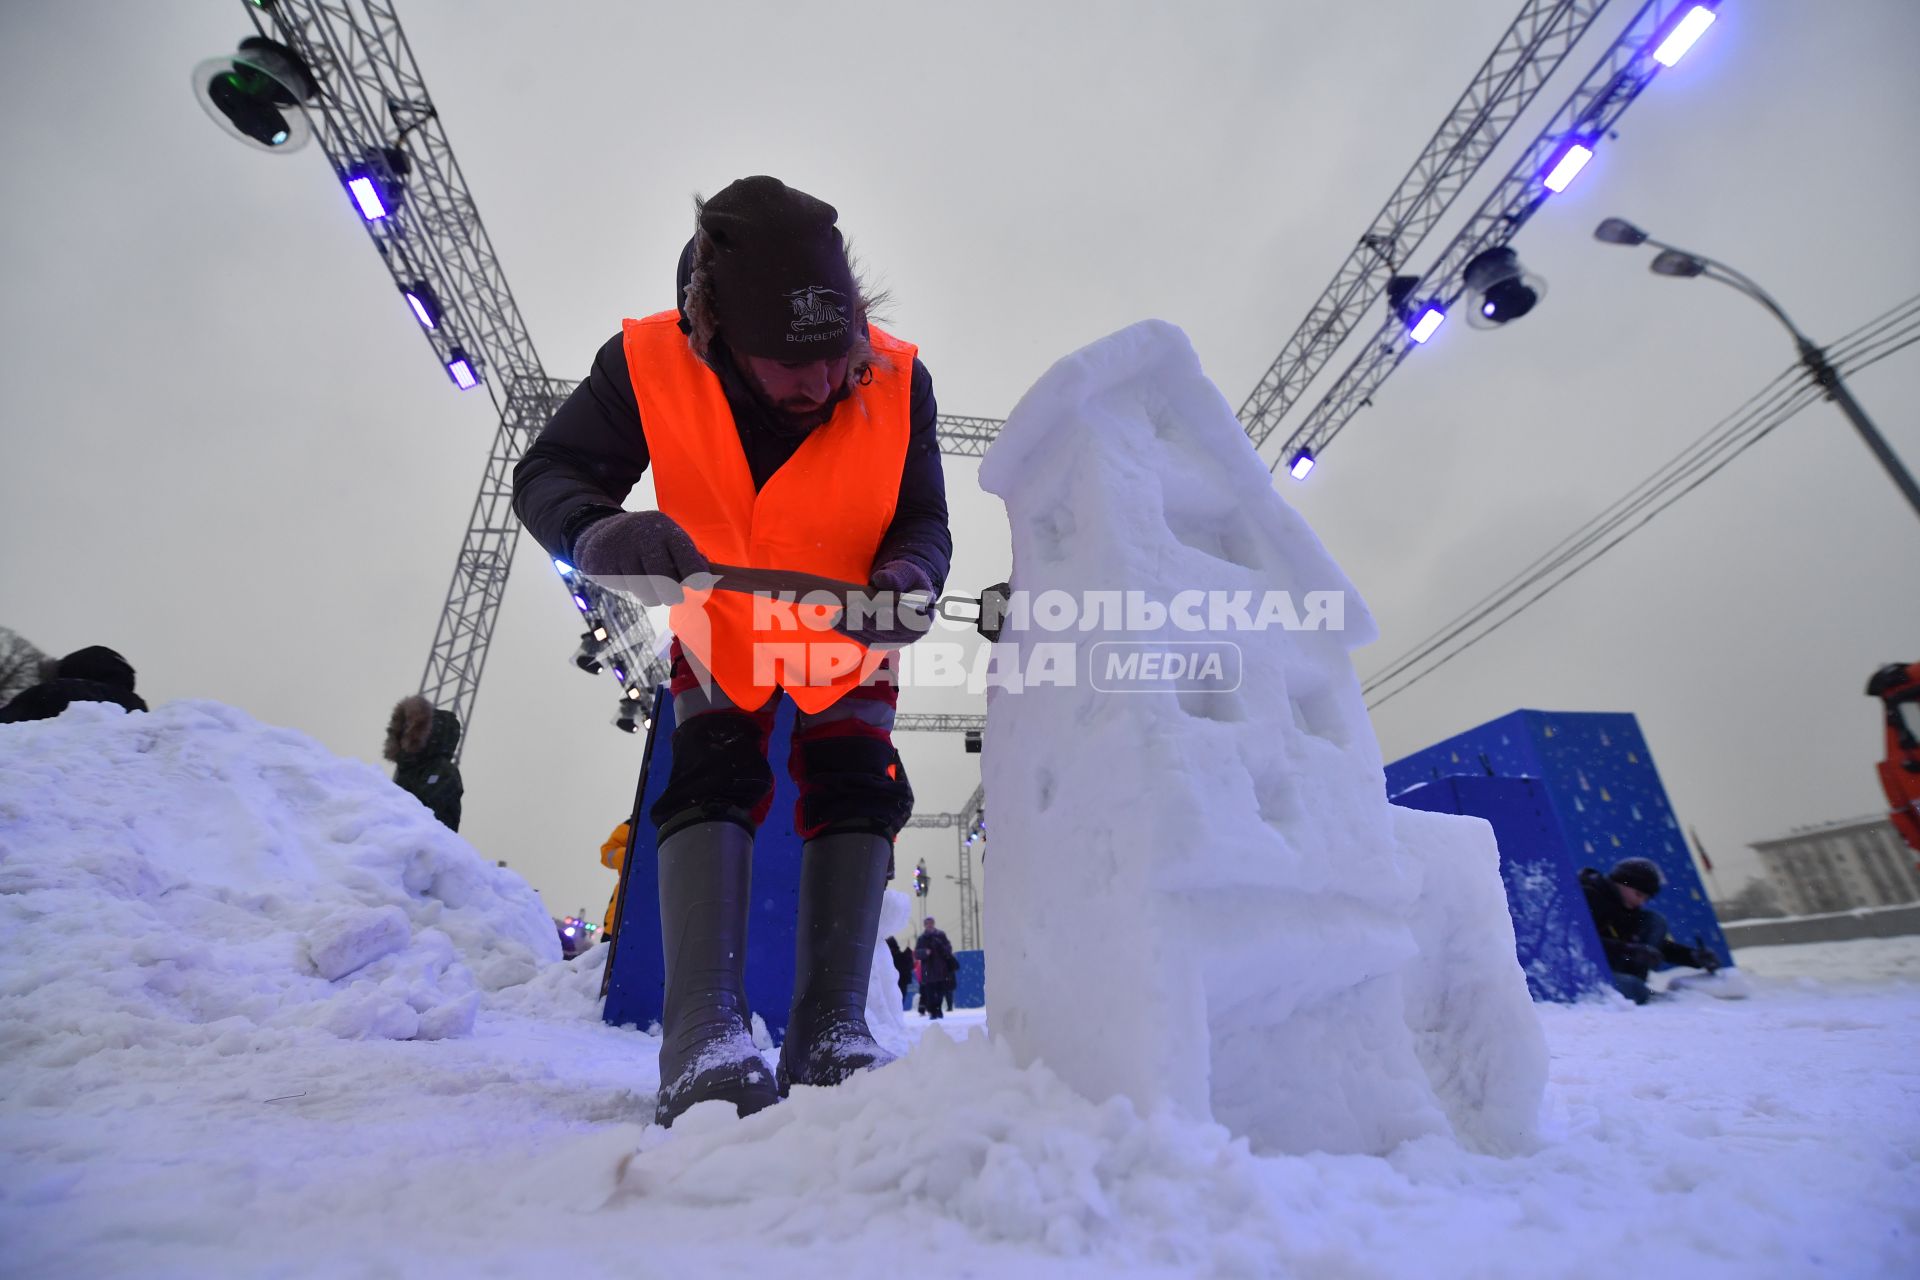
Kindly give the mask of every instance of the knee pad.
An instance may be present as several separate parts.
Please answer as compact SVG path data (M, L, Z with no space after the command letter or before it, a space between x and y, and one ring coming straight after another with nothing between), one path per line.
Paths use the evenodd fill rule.
M797 738L789 762L800 792L795 818L796 828L804 839L844 831L867 831L893 838L912 815L913 793L897 753L887 736L853 733Z
M753 829L764 819L773 794L773 776L766 758L766 733L752 715L735 711L702 713L675 727L672 739L672 761L668 784L649 814L662 835L693 820L728 820Z

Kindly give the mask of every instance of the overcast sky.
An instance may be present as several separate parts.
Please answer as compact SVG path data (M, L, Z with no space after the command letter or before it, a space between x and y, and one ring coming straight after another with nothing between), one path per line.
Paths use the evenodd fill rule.
M1516 0L900 5L406 2L405 27L548 372L577 379L622 317L665 308L695 194L765 171L835 203L859 253L896 299L891 328L919 343L945 411L1001 416L1053 359L1142 317L1180 324L1231 404L1239 405L1512 17ZM106 642L134 661L149 700L214 697L373 761L392 701L416 688L494 426L489 401L449 386L317 150L267 157L222 136L191 99L188 69L250 31L237 2L16 0L0 7L0 167L11 200L0 230L0 618L52 653ZM1725 288L1649 276L1644 253L1594 244L1591 226L1614 212L1756 275L1816 338L1834 338L1920 290L1912 121L1920 115L1920 7L1907 0L1725 0L1723 18L1681 67L1658 78L1573 188L1534 217L1515 246L1552 292L1526 321L1496 333L1454 324L1404 365L1303 484L1281 482L1368 599L1384 635L1355 662L1367 674L1504 579L1769 380L1794 354L1772 319ZM1374 716L1387 759L1519 707L1636 712L1682 821L1699 829L1731 890L1751 863L1745 842L1878 808L1879 719L1863 683L1880 663L1920 658L1920 526L1834 409L1814 407L1566 587ZM528 875L556 914L605 903L597 845L629 808L640 744L609 727L617 690L569 668L575 618L543 558L523 540L465 755L467 837ZM948 459L959 590L1006 576L1005 516L966 460ZM1920 348L1861 373L1854 388L1899 452L1920 467ZM956 738L902 737L924 812L955 809L979 778ZM1635 7L1619 0L1540 102L1557 104ZM901 848L936 867L935 913L951 916L951 837L908 833ZM1537 120L1530 116L1453 216L1461 219ZM905 710L969 710L963 695L910 693Z

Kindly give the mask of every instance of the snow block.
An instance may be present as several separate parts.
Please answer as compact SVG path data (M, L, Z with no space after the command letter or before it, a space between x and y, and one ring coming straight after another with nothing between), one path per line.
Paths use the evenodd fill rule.
M360 969L380 958L403 949L411 938L407 915L397 905L376 908L358 908L340 912L330 916L309 933L306 940L308 953L317 974L328 981L335 981Z
M655 690L654 707L631 823L632 838L621 886L620 925L608 963L608 983L601 1016L608 1024L648 1028L662 1019L665 978L664 956L659 925L657 830L648 815L665 788L672 768L673 705L664 686ZM799 878L802 842L794 823L797 789L786 770L794 713L792 701L780 698L769 748L776 784L769 814L757 833L752 866L752 903L749 916L745 986L749 1009L760 1016L775 1043L784 1037L793 990ZM869 1026L879 1044L898 1053L907 1043L893 965L883 939L904 927L911 907L904 894L890 890L883 901L876 959L867 1002Z
M1413 810L1467 816L1483 820L1491 827L1499 848L1500 872L1516 945L1516 955L1534 1000L1568 1002L1613 990L1605 955L1578 881L1578 866L1554 817L1544 789L1537 780L1479 777L1451 778L1418 786L1392 797L1395 804Z
M1604 870L1630 855L1650 858L1661 868L1666 886L1653 905L1667 920L1672 937L1690 945L1698 939L1715 951L1723 967L1732 966L1733 959L1642 731L1632 713L1543 711L1522 708L1386 765L1389 796L1396 797L1423 783L1464 776L1538 779L1574 866L1589 865Z
M1529 1142L1544 1085L1546 1050L1513 949L1492 837L1482 825L1414 818L1386 802L1380 756L1348 652L1375 637L1365 604L1301 517L1291 510L1178 328L1145 321L1058 362L1021 401L981 465L982 485L1007 503L1014 553L1013 589L1035 602L1056 591L1082 603L1078 626L1050 629L1038 608L1003 634L1004 671L1054 670L1049 680L990 688L983 770L993 815L994 867L985 884L984 938L995 965L993 1027L1022 1064L1040 1059L1083 1095L1219 1121L1263 1151L1381 1152L1415 1136L1451 1132L1470 1144L1501 1148ZM1204 635L1180 619L1179 594L1218 599L1338 602L1306 626L1208 619ZM1170 662L1141 665L1118 686L1099 664L1115 643L1173 654L1200 642L1232 647L1233 679L1189 680ZM1137 593L1152 605L1120 628L1091 621L1091 593ZM1089 1000L1082 974L1091 969L1123 1000Z

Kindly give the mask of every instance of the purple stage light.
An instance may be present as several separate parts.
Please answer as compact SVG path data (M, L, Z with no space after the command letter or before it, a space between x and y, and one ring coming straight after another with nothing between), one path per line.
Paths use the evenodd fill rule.
M1654 60L1670 69L1681 59L1718 16L1707 5L1695 5L1677 22L1653 54Z
M421 285L416 285L403 290L403 294L421 324L430 331L438 328L438 309L432 294Z
M374 221L386 218L389 212L382 200L373 177L363 174L350 178L347 184L350 193L366 221Z
M1409 332L1414 342L1423 344L1429 340L1446 319L1445 314L1440 308L1429 305Z
M470 389L478 385L478 378L468 358L460 348L453 348L449 353L449 358L446 366L450 376L458 388L463 390Z
M1571 182L1593 157L1593 150L1582 141L1571 140L1557 151L1544 181L1545 188L1557 194L1563 192Z
M553 564L557 571L563 575L567 575L574 572L573 567L561 559L555 558Z
M590 607L588 600L582 594L575 594L573 598L577 606L583 613L588 611Z
M1303 480L1311 471L1315 465L1315 458L1310 450L1302 449L1294 457L1289 468L1290 475L1297 480Z

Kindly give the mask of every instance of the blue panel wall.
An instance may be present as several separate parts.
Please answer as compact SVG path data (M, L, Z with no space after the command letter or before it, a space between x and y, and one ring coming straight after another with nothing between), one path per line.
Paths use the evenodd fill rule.
M1514 928L1516 955L1534 999L1566 1002L1612 988L1605 956L1578 882L1578 867L1543 785L1538 780L1482 776L1450 778L1421 784L1392 797L1394 803L1408 808L1478 817L1490 822L1499 848L1501 875Z
M657 835L648 813L665 788L671 768L672 703L663 690L657 691L627 869L621 883L620 923L612 957L602 1018L610 1024L647 1027L661 1020L665 974L659 923ZM761 1015L776 1042L784 1036L793 989L801 840L793 825L797 790L784 768L775 768L775 791L770 814L758 832L754 854L746 965L746 992L750 1011ZM782 697L771 740L770 759L786 762L793 717L793 703Z
M1629 713L1551 712L1520 710L1466 731L1386 766L1387 792L1393 797L1421 783L1460 776L1529 777L1541 781L1575 863L1605 870L1624 857L1644 856L1661 866L1667 887L1652 905L1667 918L1673 938L1687 945L1701 939L1728 965L1732 958L1693 862L1682 827L1673 810L1635 717Z
M955 955L958 967L954 996L954 1008L985 1008L985 962L983 950L956 950Z

